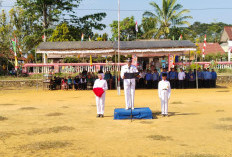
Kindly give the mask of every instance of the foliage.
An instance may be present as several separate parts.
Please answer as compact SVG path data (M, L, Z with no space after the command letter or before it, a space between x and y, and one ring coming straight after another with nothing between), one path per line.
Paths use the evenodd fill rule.
M75 17L70 20L69 24L68 28L69 26L70 35L77 41L81 40L81 36L83 32L84 35L84 40L89 40L89 36L90 38L94 37L93 29L96 30L104 30L106 27L106 25L101 23L101 21L105 18L107 14L105 13L97 13L95 14L90 15L86 15L84 16L79 18ZM96 40L98 39L94 38L92 39Z
M172 25L176 26L180 26L185 24L190 25L188 21L185 21L193 17L189 16L185 16L185 14L190 12L190 11L186 9L180 10L184 7L180 4L176 4L177 0L162 0L162 8L155 2L151 2L150 5L155 9L155 13L149 12L151 11L146 11L143 15L146 17L151 17L157 19L157 20L159 24L159 29L156 35L156 38L158 38L162 37L166 39L168 38L168 34L170 33L170 28Z
M55 30L54 30L52 35L49 40L50 41L56 42L57 41L61 41L59 42L64 41L73 41L74 39L71 35L71 34L68 27L67 23L63 23L59 25L58 25Z
M141 26L143 30L143 37L147 39L150 39L154 37L158 30L157 27L157 19L152 17L143 17Z
M135 40L136 38L136 33L137 35L137 38L141 38L142 33L141 30L140 26L138 26L138 33L137 33L136 32L136 28L135 30L136 23L134 19L134 16L130 16L132 17L127 17L121 21L120 22L120 40L123 41L128 41ZM117 39L118 37L118 21L114 21L112 22L114 23L110 24L112 35L112 39Z

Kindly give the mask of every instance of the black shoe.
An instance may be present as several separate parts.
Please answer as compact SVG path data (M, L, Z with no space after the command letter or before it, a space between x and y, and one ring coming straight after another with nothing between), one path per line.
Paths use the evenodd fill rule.
M102 114L101 113L100 117L104 118L104 115Z
M102 115L99 114L98 113L96 117L98 118Z
M162 114L162 117L165 117L165 114Z
M168 117L169 117L167 113L165 116Z

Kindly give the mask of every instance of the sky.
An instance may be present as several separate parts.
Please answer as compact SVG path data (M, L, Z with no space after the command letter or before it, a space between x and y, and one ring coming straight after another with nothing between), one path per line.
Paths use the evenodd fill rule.
M184 9L190 9L189 15L193 17L193 19L189 20L190 23L194 23L196 21L208 23L215 22L223 22L228 24L232 24L232 18L231 14L232 10L232 0L178 0L178 3L182 4ZM107 14L106 18L101 22L107 25L106 30L100 31L96 31L94 32L102 33L107 32L111 37L111 29L109 25L114 20L118 20L118 15L117 11L108 11L111 10L118 10L118 0L82 0L82 1L79 7L76 11L77 16L82 16L95 13L102 12L106 12ZM136 21L141 25L142 15L145 10L154 10L149 4L152 0L120 0L120 6L121 10L143 10L141 11L121 11L121 20L127 17L134 16ZM3 0L1 9L5 9L7 11L11 8L6 6L13 6L16 0ZM225 8L223 9L216 9L198 10L205 8ZM155 2L161 4L162 0L153 0ZM95 10L81 10L83 9L97 9ZM100 8L102 10L96 10Z

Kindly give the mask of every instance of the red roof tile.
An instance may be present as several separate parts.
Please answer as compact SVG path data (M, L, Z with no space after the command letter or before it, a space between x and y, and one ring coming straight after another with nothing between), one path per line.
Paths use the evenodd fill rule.
M220 43L206 43L206 47L205 52L206 56L208 54L216 54L220 52L222 54L226 53L225 52L219 44ZM204 43L198 43L200 50L202 51Z
M232 40L232 26L225 26L224 29L226 32L228 36L229 40Z

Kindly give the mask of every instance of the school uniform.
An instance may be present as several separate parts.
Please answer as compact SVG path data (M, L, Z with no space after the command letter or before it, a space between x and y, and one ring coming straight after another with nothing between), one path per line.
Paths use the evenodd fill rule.
M189 72L189 88L195 88L196 77L194 73L195 72L191 72L190 74Z
M168 102L170 98L171 93L171 89L170 82L166 80L165 81L163 80L159 82L158 87L158 95L161 101L161 114L164 115L168 115Z
M153 75L151 73L147 73L145 77L148 90L149 89L153 88L152 87L153 81Z
M126 105L126 109L130 108L134 109L134 102L135 90L136 80L134 79L124 79L123 82L124 87L125 101ZM123 80L123 78L125 73L134 73L138 72L137 68L133 65L129 66L127 65L123 65L121 71L121 76Z
M210 82L212 78L212 76L211 72L207 71L206 70L204 78L205 82L205 86L206 88L210 88Z
M216 84L217 74L214 70L214 72L211 72L212 77L211 82L211 86L212 88L216 88Z
M171 87L172 89L176 88L175 83L176 77L176 73L174 71L170 71L169 74L170 81Z
M186 77L185 72L180 72L178 73L179 87L180 89L184 89L184 83L185 77L185 75Z
M105 92L108 88L107 81L103 79L99 80L101 79L96 79L98 80L95 80L93 88L101 88L105 91L104 92L101 97L96 96L96 102L97 110L97 114L105 115L104 114L105 102L105 98L106 92Z
M204 79L203 72L201 71L197 71L198 84L198 88L203 88L203 77Z
M153 73L153 87L156 89L158 89L159 75L159 74L160 73L157 72Z

